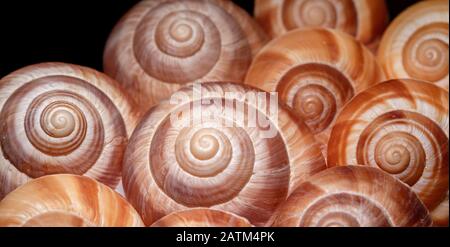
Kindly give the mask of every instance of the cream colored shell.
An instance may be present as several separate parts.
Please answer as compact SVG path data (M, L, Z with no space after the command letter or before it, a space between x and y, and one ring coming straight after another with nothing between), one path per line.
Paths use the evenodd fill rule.
M398 16L389 26L382 39L378 53L378 59L386 74L388 79L409 78L424 80L432 82L448 91L449 85L449 4L448 0L436 0L434 1L426 1L420 2L410 7Z
M206 81L225 81L242 82L254 54L263 46L267 39L264 33L257 24L246 12L227 0L146 0L139 3L128 12L115 27L107 43L104 55L104 71L122 83L139 104L140 109L144 111L166 98L186 83Z
M104 74L88 68L69 64L57 63L44 63L26 67L10 74L0 80L0 200L9 192L33 178L51 174L69 173L88 176L112 187L116 186L120 179L121 171L121 164L128 138L137 123L137 114L133 111L134 105L117 83Z
M359 94L346 105L338 117L331 133L328 145L328 153L327 162L328 166L348 165L365 165L379 168L408 184L428 208L436 225L448 225L448 195L449 169L448 164L449 100L448 92L430 83L406 79L404 80L391 80L377 85Z
M97 226L102 227L122 227L143 226L143 223L139 215L125 199L108 187L89 178L75 175L63 174L65 175L54 175L46 176L33 180L22 186L12 192L0 202L0 226L5 227L6 226L65 227Z
M422 227L431 225L431 219L426 208L416 195L410 188L393 177L375 168L358 166L347 166L328 169L315 175L299 186L287 200L277 210L271 218L269 225L280 227L291 227L295 226L306 227L385 227L389 226L404 227L418 226Z
M225 211L202 208L193 209L182 211L175 212L164 217L159 220L152 225L152 227L250 227L252 226L249 221L244 218Z
M294 115L275 101L279 113L270 112L263 106L249 99L239 96L228 98L225 93L234 93L244 95L263 92L252 88L237 84L222 82L220 83L202 83L201 89L195 85L183 88L176 93L184 101L163 101L146 115L134 133L127 149L123 170L123 184L127 198L141 214L145 223L149 225L164 216L173 212L198 207L204 207L227 211L246 218L254 225L263 225L271 215L275 209L304 179L326 168L319 146L306 126ZM258 113L261 118L269 121L263 126L259 124L254 126L245 124L239 116L244 120L251 117L250 112ZM211 118L191 117L196 110L217 115ZM171 117L195 124L187 126L172 124ZM272 129L274 134L270 136L263 135L267 129ZM235 117L223 113L232 111Z
M387 8L384 0L256 0L255 5L255 15L256 19L267 33L273 38L280 36L287 32L297 28L314 27L319 27L336 29L347 33L355 37L355 38L375 51L381 36L387 24L388 16Z
M325 151L330 131L337 113L357 93L383 80L384 76L382 70L371 52L353 38L345 33L329 29L313 28L292 31L274 40L264 47L254 60L246 77L245 83L262 89L269 92L278 92L281 101L294 109L310 128Z

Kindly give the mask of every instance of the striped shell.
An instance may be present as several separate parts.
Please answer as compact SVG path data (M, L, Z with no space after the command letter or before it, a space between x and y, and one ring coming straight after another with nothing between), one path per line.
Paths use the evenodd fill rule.
M328 227L380 227L395 226L399 227L424 226L431 226L431 219L426 208L410 188L393 177L375 168L358 166L347 166L328 169L315 175L299 186L295 192L276 211L270 221L270 225L275 226Z
M33 180L13 191L0 202L0 226L24 226L28 227L32 226L41 227L78 227L85 226L120 227L143 226L143 223L138 214L120 195L108 187L89 178L75 175L64 174L60 175L50 175Z
M449 85L449 6L448 0L438 0L436 1L422 1L412 6L399 15L390 25L383 36L378 53L378 59L389 79L408 78L423 80L432 82L448 91Z
M347 34L329 29L319 29L314 28L293 31L274 40L265 47L255 58L248 72L245 82L250 85L255 86L269 92L278 92L281 101L294 109L295 112L301 116L312 131L325 150L331 128L336 116L345 103L349 101L355 94L383 80L384 76L381 68L377 63L375 57L363 46Z
M430 83L406 79L404 80L392 80L377 85L361 93L348 103L338 117L332 131L328 147L328 155L327 160L329 166L344 165L365 165L379 168L408 184L429 209L436 225L448 225L448 194L449 170L448 163L449 99L448 92Z
M187 83L202 81L216 81L227 80L242 83L253 56L264 44L267 38L255 21L243 10L227 0L146 0L139 3L127 13L115 27L107 43L104 55L104 69L106 73L121 82L130 93L136 98L140 108L144 111L167 97Z
M89 176L114 188L119 181L121 174L121 164L128 138L137 123L137 115L133 110L133 103L121 90L117 83L105 75L91 69L74 65L59 63L44 63L26 67L10 74L0 80L0 200L9 192L33 178L37 178L45 175L65 173Z
M273 38L280 36L289 31L300 28L311 27L319 27L336 29L347 33L353 36L359 41L366 45L375 51L379 42L379 40L387 24L388 16L387 8L384 0L256 0L255 5L255 15L256 19L267 33Z
M255 225L263 225L275 209L302 180L319 171L325 169L325 164L318 145L306 125L272 99L264 92L237 84L223 82L197 84L181 89L168 101L163 101L148 113L134 132L127 149L123 172L123 181L126 195L129 200L140 213L147 225L172 212L198 207L206 207L231 212L246 218ZM258 117L258 124L250 124L253 115ZM251 99L251 95L263 95L257 101ZM173 119L188 124L182 125ZM264 104L263 99L268 99Z
M164 217L159 220L152 225L152 227L251 227L252 225L246 219L241 217L224 211L210 209L201 208L197 209L193 209L182 211L175 212Z

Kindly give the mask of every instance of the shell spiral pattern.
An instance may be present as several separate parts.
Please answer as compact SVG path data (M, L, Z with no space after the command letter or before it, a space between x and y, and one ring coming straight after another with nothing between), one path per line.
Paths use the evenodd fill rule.
M128 138L137 121L137 115L132 111L133 103L121 91L118 84L105 75L90 69L80 66L58 63L47 63L34 65L18 70L3 78L0 82L0 139L1 150L0 163L0 199L20 185L33 178L37 178L45 175L67 173L88 176L112 187L116 186L120 179L121 171L121 164Z
M384 0L286 0L256 0L255 5L255 15L257 20L262 26L265 31L273 38L280 36L287 32L297 28L314 27L319 27L335 29L345 32L353 36L358 40L372 49L375 50L379 42L379 40L387 24L388 16L387 9Z
M275 114L270 114L267 105L237 95L249 95L255 93L266 93L249 87L231 83L222 82L196 84L179 90L174 94L183 96L184 100L180 102L163 101L147 114L134 132L127 149L123 169L123 182L127 198L140 213L145 223L149 225L164 216L176 211L199 207L204 207L231 212L246 218L254 225L263 225L275 209L302 180L317 172L326 168L319 146L307 127L291 113L276 102L278 109ZM247 124L253 113L267 121L264 125L260 122L254 125ZM173 116L182 122L195 123L188 125L173 124ZM269 129L274 130L273 135L267 137L263 134ZM194 112L198 110L202 111L201 118ZM226 93L234 93L230 98Z
M104 71L125 85L125 88L135 95L143 111L167 97L186 83L201 81L217 81L226 80L236 82L242 82L249 66L253 55L260 49L267 39L264 33L245 11L234 5L231 1L221 0L188 0L178 1L161 0L153 1L147 0L139 3L117 24L108 41L104 56Z
M45 176L31 181L21 186L6 196L0 203L0 226L51 227L78 227L87 226L92 227L96 226L105 227L122 227L143 226L143 223L139 215L127 201L114 191L108 187L89 178L70 174L60 174Z
M375 168L356 166L346 166L328 169L313 176L299 186L287 200L279 207L270 220L270 225L280 227L292 226L309 227L375 227L398 226L430 226L432 221L426 208L416 195L410 188L393 177Z
M314 28L294 31L272 41L256 56L248 72L245 83L262 89L271 92L275 91L279 93L280 100L295 110L316 135L324 150L327 143L330 130L336 116L344 104L350 100L355 94L384 79L383 73L374 56L365 47L348 35L344 33L327 29L318 29Z
M436 225L443 225L448 224L448 140L449 121L448 110L449 99L446 91L430 83L412 80L392 80L377 85L361 93L348 103L340 114L332 131L329 143L327 160L329 166L352 164L353 165L365 165L378 168L394 176L410 186L428 208Z
M248 220L242 217L224 211L202 208L192 209L183 211L175 212L164 217L159 220L152 225L152 227L250 227L252 226Z
M444 0L436 1L424 1L412 6L399 15L390 25L387 30L382 39L378 53L378 59L384 70L388 79L407 78L417 79L432 82L448 91L449 85L449 8L448 1Z

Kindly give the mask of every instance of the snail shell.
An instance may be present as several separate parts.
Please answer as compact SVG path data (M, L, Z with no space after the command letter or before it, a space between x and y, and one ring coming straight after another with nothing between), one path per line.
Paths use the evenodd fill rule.
M117 83L105 75L91 69L74 65L59 63L44 63L26 67L10 74L0 80L0 200L9 192L33 178L51 174L69 173L88 176L112 187L116 186L120 179L121 171L121 164L128 138L137 121L137 117L133 110L133 103L120 89Z
M390 25L383 36L378 53L378 59L385 72L388 79L407 78L417 79L432 82L448 91L449 85L449 10L448 0L439 0L437 1L425 1L417 3L400 14Z
M428 208L432 215L434 223L438 225L448 224L448 194L449 170L448 165L449 101L448 92L430 83L413 80L391 80L377 85L359 94L347 104L338 117L332 131L328 146L328 155L327 160L329 166L353 164L365 165L379 168L408 184ZM443 206L447 210L442 210Z
M131 137L124 160L123 181L126 197L141 215L147 226L171 212L200 207L206 207L231 212L246 218L255 225L263 225L275 209L302 180L326 168L320 149L306 125L275 101L270 101L265 105L258 101L251 100L243 95L262 93L266 98L266 93L242 85L222 82L196 84L179 90L173 95L179 95L184 101L163 101L152 109L143 119ZM259 123L253 126L245 123L251 116L251 112L258 114L258 119L264 118L268 121L264 124ZM173 124L173 116L191 125ZM197 117L196 111L213 115L213 117ZM279 109L274 112L266 105L275 106ZM227 125L221 126L221 121L228 121ZM228 98L227 93L235 94Z
M127 201L114 191L108 187L89 178L70 174L61 174L45 176L31 181L11 192L0 203L0 226L14 226L65 227L98 226L109 227L120 227L143 226L143 223L139 215Z
M331 168L313 176L297 188L287 200L279 207L270 220L271 226L329 227L375 227L398 226L431 226L431 219L426 208L410 188L393 177L375 168L358 166L347 166Z
M107 43L104 56L104 71L122 83L131 94L136 97L138 103L144 111L161 100L168 97L186 83L201 81L216 81L227 80L237 82L243 81L253 55L265 44L267 37L257 24L246 12L227 0L147 0L139 3L124 16L114 29Z
M289 31L294 29L308 27L320 27L336 29L347 33L353 36L362 43L375 50L382 34L387 24L388 17L387 8L384 0L282 0L256 0L255 5L255 15L256 19L267 33L273 38L280 36Z
M347 34L329 29L314 28L293 31L274 40L265 47L255 58L246 77L245 83L262 89L269 92L277 91L281 100L297 112L316 135L317 140L322 144L322 148L325 152L330 130L336 115L347 101L351 99L355 94L382 80L384 76L381 68L377 63L375 57L362 45Z
M153 224L152 227L250 227L252 226L248 220L244 218L225 211L209 209L200 208L198 209L193 209L182 211L172 213L162 218Z

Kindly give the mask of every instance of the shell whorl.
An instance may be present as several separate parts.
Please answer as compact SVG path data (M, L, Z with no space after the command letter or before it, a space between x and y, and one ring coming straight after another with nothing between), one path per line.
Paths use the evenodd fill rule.
M359 94L347 104L337 119L330 136L327 161L329 166L352 164L366 165L378 168L394 176L410 186L428 208L431 213L442 204L449 205L446 197L448 193L448 101L448 92L430 83L412 80L391 80L377 85ZM445 216L448 223L448 211Z
M318 27L336 29L347 33L353 36L367 46L375 49L387 23L387 9L384 0L358 0L360 1L344 0L335 1L327 0L256 0L255 7L255 15L257 20L269 35L273 38L280 36L289 31L299 28Z
M162 218L153 224L152 223L152 227L251 227L252 225L248 220L244 218L234 214L220 210L216 210L204 208L199 208L197 209L193 209L176 212L170 214Z
M270 115L266 108L240 96L227 98L226 93L232 93L240 95L262 92L258 90L232 83L202 83L200 89L195 86L185 87L174 94L184 96L184 101L173 104L164 100L147 114L131 138L126 154L123 170L123 180L126 196L140 213L147 225L172 212L197 207L207 207L231 212L246 218L255 225L263 225L275 208L296 186L303 179L325 168L319 147L305 125L293 115L279 105L278 115ZM250 117L251 112L266 116L268 121L264 128L258 124L254 126L244 124ZM185 121L196 124L186 126L179 126L171 121L173 116ZM263 134L268 129L275 130L274 135L265 139ZM200 108L203 114L200 120L194 112ZM224 114L229 110L233 115ZM218 126L223 123L228 124L223 127ZM201 92L201 97L195 95Z
M294 109L316 135L319 142L324 146L327 142L330 128L337 114L345 103L351 99L355 94L382 80L384 76L381 68L377 63L373 55L364 47L350 36L341 32L325 29L315 29L293 31L272 41L256 56L248 72L245 82L269 92L274 91L278 92L281 100Z
M64 174L45 176L31 181L21 186L6 196L0 203L0 226L27 226L52 227L57 226L61 227L100 226L108 227L143 226L143 223L139 215L128 202L117 193L110 188L89 178L75 175Z
M266 36L256 23L245 12L230 1L221 0L179 1L170 1L166 0L150 1L146 0L139 3L123 17L111 34L105 50L104 61L104 68L107 73L125 85L128 90L136 96L141 108L145 110L165 98L185 84L198 81L209 81L226 80L238 82L243 81L253 55L262 47L266 40Z
M105 75L90 69L74 65L58 63L44 63L30 66L12 73L0 81L0 118L2 122L0 128L0 142L2 154L0 158L1 189L0 199L9 192L30 179L52 174L66 173L89 176L113 187L119 182L121 170L121 163L128 137L136 124L137 116L132 110L133 104L126 95L122 93L117 84Z
M427 209L416 195L410 188L393 177L375 168L356 166L346 166L330 168L311 177L297 188L287 200L277 210L269 221L269 225L275 226L328 227L375 227L398 226L430 226L432 221Z
M379 61L387 75L388 79L405 78L412 78L432 82L448 91L449 85L449 48L449 10L448 1L443 0L441 1L424 1L416 4L406 10L402 13L391 23L382 39L378 53L378 57Z

